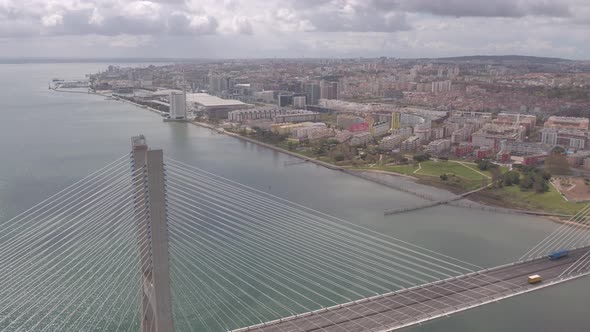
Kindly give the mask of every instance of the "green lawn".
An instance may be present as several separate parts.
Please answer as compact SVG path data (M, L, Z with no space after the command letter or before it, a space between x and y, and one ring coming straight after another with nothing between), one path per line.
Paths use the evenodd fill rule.
M416 173L423 175L435 176L437 177L443 174L453 174L459 177L464 178L470 180L486 180L489 178L477 172L474 168L460 164L456 162L444 161L427 161L421 163L421 169Z
M479 171L491 177L492 176L491 172L487 170L485 171L480 171L476 163L471 163L465 162L464 165L474 170ZM509 169L508 167L504 166L499 166L500 170L502 174L506 173Z
M413 173L418 167L411 164L406 165L386 166L378 166L376 165L372 167L367 166L359 167L357 167L361 169L374 170L388 171L390 172L399 173L409 175L414 175Z
M566 214L574 214L580 210L587 203L575 203L567 201L561 195L553 186L549 185L549 191L541 194L538 194L533 191L521 191L518 186L509 186L499 189L495 189L500 193L504 200L518 205L525 209L545 211Z
M391 166L383 167L383 170L391 171L395 172L409 175L413 175L414 171L419 167L409 164L407 165Z

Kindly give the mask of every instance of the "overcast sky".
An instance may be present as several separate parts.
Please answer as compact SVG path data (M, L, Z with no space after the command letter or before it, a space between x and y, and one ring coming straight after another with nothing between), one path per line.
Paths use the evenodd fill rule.
M221 57L354 57L358 56L429 57L483 54L515 54L562 57L576 59L590 59L590 0L160 0L142 1L120 0L0 0L0 57L175 57L198 58Z

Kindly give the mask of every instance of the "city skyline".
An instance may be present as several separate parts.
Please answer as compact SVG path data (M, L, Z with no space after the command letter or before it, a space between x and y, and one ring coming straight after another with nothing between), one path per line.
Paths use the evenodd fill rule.
M589 59L587 28L590 24L590 4L577 0L553 2L545 1L496 1L492 2L455 0L445 1L389 1L383 0L361 1L352 0L288 1L276 2L227 0L223 1L159 0L148 1L82 0L76 1L0 0L0 44L0 57L97 57L237 58L302 57L373 57L384 56L408 58L437 57L482 54L491 55L518 54L576 59Z

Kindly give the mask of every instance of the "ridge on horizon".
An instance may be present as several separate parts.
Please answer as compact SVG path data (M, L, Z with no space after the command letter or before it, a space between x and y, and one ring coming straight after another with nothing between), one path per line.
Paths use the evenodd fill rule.
M42 63L101 62L113 62L113 61L126 63L139 62L184 62L226 60L262 60L285 59L295 60L334 59L338 59L342 60L351 59L378 59L386 56L379 57L262 57L258 58L250 57L237 57L233 58L227 57L216 57L218 58L205 57L201 58L197 57L94 57L0 57L0 63L7 64ZM503 55L481 55L466 55L460 56L438 57L404 58L387 57L402 60L435 60L458 61L504 61L525 60L537 62L562 62L585 61L587 60L574 60L565 58L551 57L545 57L526 55L511 54Z

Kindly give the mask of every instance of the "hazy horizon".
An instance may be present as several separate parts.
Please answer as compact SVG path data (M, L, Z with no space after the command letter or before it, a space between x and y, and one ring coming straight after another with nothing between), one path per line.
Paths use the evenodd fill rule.
M46 57L42 56L36 57L4 57L0 56L0 63L10 64L13 63L50 63L54 61L58 63L77 62L109 62L116 61L133 63L134 62L163 62L178 61L183 62L206 61L229 60L302 60L327 60L372 59L376 59L384 57L392 59L407 60L438 59L447 59L477 57L499 57L497 58L506 57L543 58L570 61L590 61L590 59L572 59L556 57L548 57L520 54L500 54L496 55L484 54L471 54L469 55L461 55L446 57L412 57L404 58L384 55L382 56L365 57L361 56L353 57L340 57L336 56L314 57L214 57L153 57L59 57Z
M386 56L400 58L433 58L480 54L492 55L517 54L575 59L588 59L590 52L588 29L590 25L590 2L581 0L548 1L544 0L445 0L288 0L283 1L243 0L78 0L59 1L37 0L2 0L0 6L0 58L46 57L59 58L235 58L345 58Z

